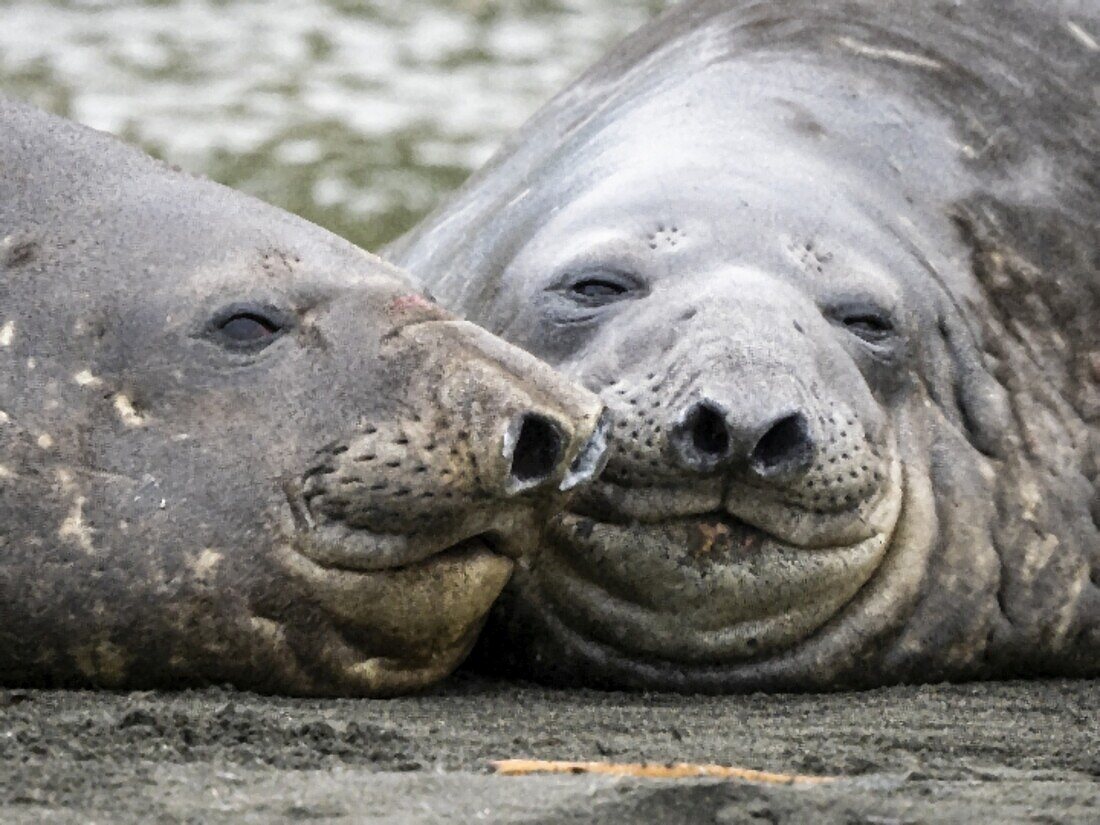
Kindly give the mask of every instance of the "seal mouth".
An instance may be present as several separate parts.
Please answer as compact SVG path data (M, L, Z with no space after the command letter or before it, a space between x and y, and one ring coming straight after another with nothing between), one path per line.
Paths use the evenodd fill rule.
M552 525L550 547L538 560L536 609L551 613L575 633L631 655L694 663L748 659L783 649L801 640L842 608L872 576L885 554L889 537L880 535L843 548L801 549L777 541L767 533L735 519L722 516L683 519L663 525L663 529L610 525L567 514ZM648 531L650 546L661 545L665 553L651 552L631 566L614 548L645 546Z
M376 532L321 515L314 515L299 485L284 480L283 487L293 524L292 545L296 551L321 567L351 572L372 573L405 569L432 560L455 559L469 555L471 551L487 552L508 559L518 558L520 551L509 538L507 531L483 528L475 519L461 519L455 525L405 534Z
M748 661L780 653L804 640L844 608L871 579L887 554L904 499L898 463L890 480L864 513L849 513L813 541L802 541L798 530L772 531L733 514L727 502L694 509L684 506L679 514L644 520L626 517L623 510L599 510L601 518L593 518L591 506L567 512L553 519L538 557L517 567L514 580L539 624L574 648L577 638L635 660L658 660L701 667ZM629 488L620 488L615 494L630 496Z
M662 488L636 487L613 480L602 478L592 484L584 497L573 501L566 512L607 525L659 527L670 522L696 519L701 521L718 519L728 521L728 526L746 529L791 546L812 549L824 549L853 544L871 537L881 529L883 501L891 496L894 487L886 485L860 507L828 513L811 510L793 503L771 500L770 492L751 485L736 486L724 491L691 486Z

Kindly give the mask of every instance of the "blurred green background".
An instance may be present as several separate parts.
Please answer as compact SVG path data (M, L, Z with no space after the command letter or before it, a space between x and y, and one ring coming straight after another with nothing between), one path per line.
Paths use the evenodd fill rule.
M373 250L400 234L489 157L500 141L555 92L620 39L669 4L668 0L189 0L0 0L0 92L27 99L49 110L135 141L150 153L291 210Z

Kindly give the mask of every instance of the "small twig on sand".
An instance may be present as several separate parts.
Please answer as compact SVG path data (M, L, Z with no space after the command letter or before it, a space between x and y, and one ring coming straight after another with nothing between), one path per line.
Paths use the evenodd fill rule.
M754 783L791 785L796 784L822 784L835 781L837 777L799 775L769 772L711 764L677 763L620 763L515 759L493 761L491 765L498 774L509 776L520 776L541 773L600 774L616 776L661 779L674 779L704 777L731 779Z

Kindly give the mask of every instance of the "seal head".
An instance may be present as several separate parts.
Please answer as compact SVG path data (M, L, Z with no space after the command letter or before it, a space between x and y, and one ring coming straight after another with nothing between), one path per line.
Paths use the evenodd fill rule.
M608 471L555 522L539 551L521 564L499 609L483 660L494 668L502 659L549 680L694 691L799 690L976 676L1100 672L1097 384L1087 365L1098 347L1095 229L1100 223L1095 103L1096 58L1065 23L1095 31L1100 23L1077 4L969 3L964 7L924 4L715 2L687 2L625 44L534 118L502 155L393 251L394 259L426 278L445 302L601 394L614 419ZM472 226L494 227L475 239Z
M301 220L220 186L171 170L113 139L17 104L1 102L0 115L0 525L0 681L11 684L141 687L226 682L260 690L309 694L383 695L422 687L448 674L468 652L490 607L540 524L559 507L563 488L580 486L601 468L600 402L536 360L439 308L400 271Z

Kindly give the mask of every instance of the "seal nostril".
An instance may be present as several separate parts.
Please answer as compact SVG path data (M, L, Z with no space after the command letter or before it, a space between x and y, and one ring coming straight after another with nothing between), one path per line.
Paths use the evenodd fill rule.
M551 475L562 458L562 437L557 427L550 421L542 416L527 414L522 417L511 458L510 476L513 482L520 486L526 487L539 482Z
M697 472L708 472L714 470L730 458L733 447L732 436L724 408L708 400L697 402L686 409L680 418L669 430L668 438L678 463L687 469Z
M803 415L796 413L780 419L759 439L751 454L751 465L759 475L768 476L787 470L791 470L806 466L812 463L813 454L812 443L807 422Z
M719 411L706 404L700 404L693 409L685 423L691 438L693 446L702 454L712 457L722 457L729 451L730 443L729 434L724 417Z

